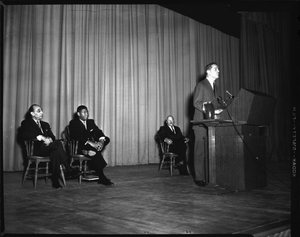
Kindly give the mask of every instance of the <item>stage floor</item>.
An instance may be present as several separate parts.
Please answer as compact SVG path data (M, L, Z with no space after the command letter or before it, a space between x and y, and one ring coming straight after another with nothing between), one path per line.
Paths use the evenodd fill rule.
M216 193L199 187L194 184L192 176L179 176L177 169L171 177L167 169L158 173L158 165L150 165L107 167L104 174L116 184L111 187L100 185L95 181L83 181L81 185L75 180L68 180L66 186L59 190L54 190L51 185L51 180L45 183L43 179L38 180L37 189L33 189L32 181L28 180L21 186L22 172L8 172L3 174L4 182L4 218L5 234L250 234L254 236L268 236L277 233L290 231L290 166L288 162L269 162L267 166L268 170L268 187L249 191Z

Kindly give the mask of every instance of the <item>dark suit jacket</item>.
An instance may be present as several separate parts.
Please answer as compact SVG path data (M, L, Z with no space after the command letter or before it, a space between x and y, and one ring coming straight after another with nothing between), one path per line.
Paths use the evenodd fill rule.
M85 149L93 149L88 145L89 146L84 145L88 140L99 141L100 136L101 137L105 137L104 148L110 141L109 137L105 136L102 130L98 128L93 119L88 119L86 122L87 126L87 130L84 125L79 119L80 118L76 118L72 120L71 120L69 124L69 127L71 139L78 140L78 153L82 154L82 150Z
M183 135L180 128L176 126L174 126L176 134L171 130L167 124L164 124L166 125L160 127L159 132L158 130L157 134L162 141L166 138L172 139L171 140L175 143L180 142L184 142L185 135L184 137Z
M46 137L51 137L54 142L56 138L53 133L49 124L49 123L42 121L40 121L41 126L43 131L43 134L36 122L31 118L27 119L26 119L21 122L21 127L23 135L23 139L26 140L36 140L36 138L38 135L42 135ZM36 154L38 154L40 150L46 147L46 146L43 141L36 141L35 144L34 149L35 147L34 152Z
M217 87L215 84L215 93L212 88L212 87L207 79L204 79L197 84L194 90L193 99L193 104L195 109L194 118L192 119L196 120L194 121L204 119L203 102L207 102L211 101L214 106L214 110L222 108L221 107L217 100Z
M182 133L180 128L176 126L174 126L176 134L172 131L166 123L165 124L165 125L160 127L160 128L157 133L159 139L163 141L166 138L168 138L172 140L173 141L173 145L172 143L169 148L170 150L171 151L179 153L179 150L184 150L185 153L186 145L184 142L184 139L185 137Z

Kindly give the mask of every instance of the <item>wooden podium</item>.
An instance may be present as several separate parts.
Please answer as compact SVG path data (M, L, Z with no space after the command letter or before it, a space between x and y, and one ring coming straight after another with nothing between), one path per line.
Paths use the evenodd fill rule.
M248 190L265 187L267 186L266 165L266 142L267 134L266 127L271 121L276 103L276 99L266 94L242 88L229 106L219 115L217 119L206 119L198 121L191 121L194 126L205 126L208 130L208 135L207 160L208 166L206 170L208 174L208 182L207 187L211 187L216 189L216 187L226 188L228 190Z

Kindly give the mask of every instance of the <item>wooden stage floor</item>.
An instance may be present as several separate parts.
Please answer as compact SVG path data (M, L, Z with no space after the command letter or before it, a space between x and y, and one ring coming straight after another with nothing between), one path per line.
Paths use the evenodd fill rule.
M192 176L179 176L177 169L171 177L166 169L158 173L158 165L107 167L104 174L116 184L111 187L100 185L95 181L88 182L84 180L81 185L75 180L68 180L66 186L59 190L54 190L51 186L51 181L45 183L43 179L38 180L37 189L33 189L31 180L27 180L24 186L21 186L22 172L8 172L3 174L4 182L4 234L142 234L250 234L254 236L269 236L282 232L289 233L290 227L290 167L288 162L272 162L267 164L268 170L268 186L265 188L239 192L230 192L218 194L202 189L194 184ZM275 173L279 180L269 173Z

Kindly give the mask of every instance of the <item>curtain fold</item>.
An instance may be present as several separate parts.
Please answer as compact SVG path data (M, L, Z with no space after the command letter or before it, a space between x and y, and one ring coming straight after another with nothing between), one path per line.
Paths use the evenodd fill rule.
M291 96L290 94L291 82L290 27L290 12L284 12L267 13L261 12L253 12L251 13L243 13L241 17L241 37L240 41L241 47L241 86L250 89L266 93L276 98L277 101L272 122L268 128L268 159L277 160L290 160L291 128Z
M3 109L4 171L15 171L23 169L22 143L19 128L27 110L32 103L39 103L44 108L44 120L49 122L56 137L61 139L61 133L72 118L78 105L85 104L89 109L90 115L107 136L111 137L111 142L103 152L109 166L159 163L158 148L154 138L156 132L163 123L167 115L171 114L175 117L176 123L187 135L192 117L191 98L195 85L204 73L204 66L214 60L220 65L220 78L217 83L221 86L222 97L226 96L225 91L228 90L235 94L239 91L239 40L210 27L157 5L11 5L5 7L4 40L4 105Z

